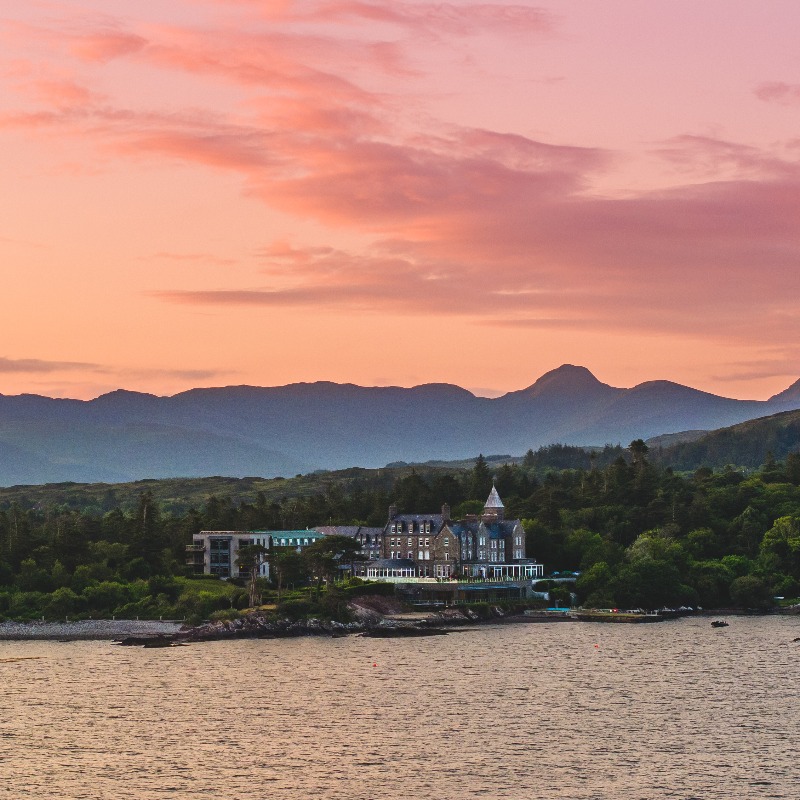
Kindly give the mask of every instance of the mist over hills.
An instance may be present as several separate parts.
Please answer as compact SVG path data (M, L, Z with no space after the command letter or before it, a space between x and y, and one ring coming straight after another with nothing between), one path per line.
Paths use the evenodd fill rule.
M88 401L53 399L34 395L0 396L0 485L69 481L117 482L149 478L225 475L233 477L290 475L321 469L339 469L351 466L378 467L394 461L418 462L470 458L481 452L519 453L548 444L602 445L690 430L711 430L800 407L800 381L766 401L742 401L718 396L667 381L650 381L626 390L602 383L585 367L562 365L524 389L491 399L479 397L460 387L447 384L427 384L411 388L359 386L326 382L293 384L280 387L237 386L191 390L169 397L119 390Z

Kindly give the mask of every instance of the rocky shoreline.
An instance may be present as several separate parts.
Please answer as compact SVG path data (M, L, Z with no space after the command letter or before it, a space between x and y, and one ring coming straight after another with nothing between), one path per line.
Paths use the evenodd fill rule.
M506 617L498 607L489 618L481 618L471 609L454 609L422 615L416 614L387 616L365 615L346 623L315 618L296 621L285 619L274 620L258 614L249 614L235 620L208 623L176 634L173 638L176 643L184 643L243 638L259 638L272 639L308 636L341 637L351 635L386 638L417 636L442 635L453 629L484 621L496 621Z
M346 623L316 618L301 620L275 619L258 612L247 614L237 619L205 623L188 629L179 621L127 620L86 620L71 622L0 622L0 641L21 640L76 641L85 640L115 641L119 644L155 647L180 645L198 642L252 638L274 639L318 636L335 638L353 635L381 638L442 635L458 630L482 624L548 622L561 621L546 614L507 613L498 607L483 609L481 615L471 608L463 606L435 612L382 614L355 606L355 620ZM798 614L800 607L772 611L779 614ZM741 610L728 610L727 615L742 615ZM562 621L578 621L566 618Z

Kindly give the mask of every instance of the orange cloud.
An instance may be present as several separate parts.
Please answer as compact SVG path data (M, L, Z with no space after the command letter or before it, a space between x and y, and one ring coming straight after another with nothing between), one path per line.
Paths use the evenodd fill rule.
M246 194L291 217L312 221L351 243L344 248L276 243L258 253L265 274L209 289L185 285L148 294L179 305L301 307L454 316L494 327L640 331L768 342L800 336L793 300L800 288L800 168L789 147L771 149L700 135L675 135L650 150L684 185L605 196L593 190L595 180L625 159L607 148L556 144L517 133L441 121L422 111L425 61L414 56L415 36L444 37L520 33L553 36L557 21L547 12L520 5L340 2L302 3L240 3L252 25L145 24L127 26L103 18L64 26L66 48L73 58L59 73L34 70L24 78L35 102L0 113L0 126L28 130L55 144L68 136L125 159L183 163L236 173ZM176 81L197 81L226 99L203 110L173 95L143 92L137 97L98 79L126 65ZM792 84L762 84L755 92L762 100L790 104L800 96ZM55 29L33 36L64 50ZM162 253L161 258L196 258Z
M120 30L99 30L89 33L76 35L72 38L71 47L72 52L83 60L93 62L107 62L114 59L134 54L142 50L146 45L146 40L140 36Z
M351 22L381 23L410 30L417 34L424 32L465 36L489 32L526 35L554 33L558 17L549 10L518 4L403 2L399 0L391 3L361 2L357 0L344 0L340 2L288 2L284 0L237 0L241 5L250 6L270 20L281 19L294 22L346 23ZM228 5L231 0L217 0Z

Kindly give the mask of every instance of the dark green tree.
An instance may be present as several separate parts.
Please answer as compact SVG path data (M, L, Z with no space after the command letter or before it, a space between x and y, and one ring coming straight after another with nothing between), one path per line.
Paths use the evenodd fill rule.
M476 500L485 500L488 496L492 487L492 475L484 457L481 453L476 460L471 474L470 489L470 498Z
M360 544L354 539L346 536L331 535L321 538L304 549L302 553L310 575L316 579L317 591L319 595L323 581L333 582L337 577L340 565L352 565L359 557Z

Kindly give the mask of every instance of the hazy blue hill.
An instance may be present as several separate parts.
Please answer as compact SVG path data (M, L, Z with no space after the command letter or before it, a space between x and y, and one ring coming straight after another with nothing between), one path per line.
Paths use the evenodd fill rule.
M790 404L795 405L800 403L800 379L783 391L771 397L768 402L772 405L785 404Z
M407 389L396 387L371 388L327 383L316 383L273 388L241 387L192 391L169 399L168 407L179 414L173 420L184 419L189 415L211 429L227 435L240 435L244 428L253 440L324 468L342 468L354 465L377 467L393 460L418 461L444 453L445 457L470 455L476 448L468 443L479 438L485 418L479 411L485 407L485 401L458 387L436 384Z
M47 483L61 480L62 472L58 466L50 463L48 459L8 441L0 441L0 486L8 486L16 484L41 483Z
M522 449L558 442L601 444L606 441L583 440L579 442L574 435L576 427L583 428L587 421L598 417L626 390L612 387L599 381L587 368L570 365L564 365L547 373L525 389L507 394L494 400L495 424L502 435L495 448L487 448L507 452L520 452L519 442L521 438L530 443Z
M293 474L310 470L310 465L242 438L228 437L202 430L190 430L152 423L133 422L119 425L99 424L93 422L63 423L57 420L40 422L35 427L19 421L4 424L0 433L0 454L3 458L0 474L3 485L68 481L88 481L122 482L146 477L198 476L221 473L240 474Z
M769 413L770 409L767 403L759 401L741 401L718 396L668 381L651 381L638 385L619 394L612 403L600 410L585 427L576 427L572 434L571 442L599 444L607 431L616 431L616 439L606 440L626 444L635 438L647 438L661 434L694 429L713 429L730 425Z
M585 367L563 364L524 389L493 399L478 397L455 385L434 383L413 387L364 387L326 382L293 384L281 387L237 386L191 390L169 397L119 390L88 401L58 400L32 395L0 396L0 456L5 452L0 477L4 484L51 481L117 481L164 476L197 477L212 474L273 476L354 466L376 468L391 462L449 461L472 458L479 452L520 454L553 443L600 446L681 431L718 428L790 408L800 408L800 382L766 402L732 400L666 381L652 381L627 390L602 383Z

